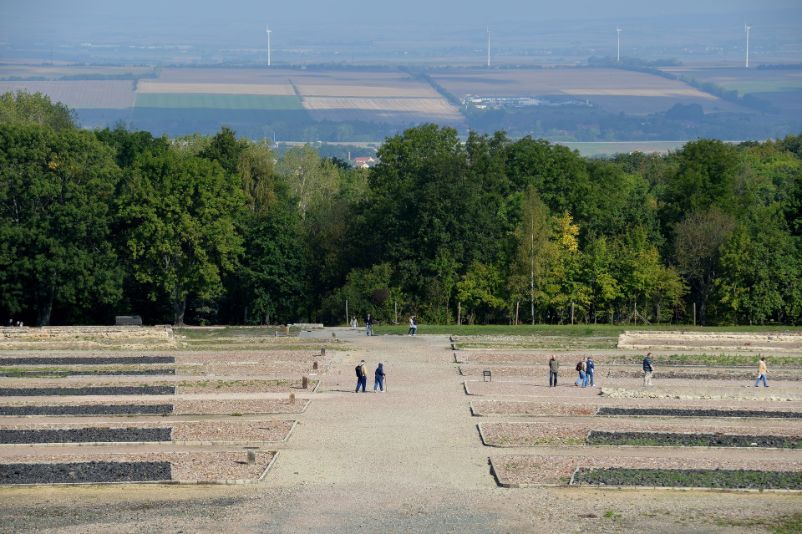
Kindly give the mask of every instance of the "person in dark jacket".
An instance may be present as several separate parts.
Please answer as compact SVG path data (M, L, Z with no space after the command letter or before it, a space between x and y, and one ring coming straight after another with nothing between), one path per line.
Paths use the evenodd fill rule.
M365 319L366 329L366 335L369 336L374 336L373 332L374 320L371 315L372 314L368 313Z
M557 361L555 356L552 356L549 362L549 387L557 387L558 373L560 363Z
M644 386L652 386L652 378L654 370L652 361L651 357L651 353L647 353L643 360L642 366L644 374L643 383Z
M385 391L384 387L385 373L383 367L383 363L379 363L374 375L374 392L380 391L383 392Z
M355 370L357 378L357 383L355 393L358 393L361 387L362 392L365 392L366 387L366 383L367 377L365 367L365 361L361 360L360 364L356 366Z

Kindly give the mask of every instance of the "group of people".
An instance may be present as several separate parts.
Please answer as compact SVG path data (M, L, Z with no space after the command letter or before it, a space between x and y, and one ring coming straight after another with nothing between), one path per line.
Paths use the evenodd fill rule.
M366 363L364 359L355 368L357 383L355 393L358 393L361 388L362 393L366 391L367 378ZM383 363L379 363L374 373L374 383L373 392L385 392L386 375L384 370Z
M373 336L374 332L373 328L376 321L369 312L365 317L366 335L369 336ZM417 316L413 315L409 317L409 325L408 336L416 336L418 327ZM352 330L356 330L358 327L358 322L355 315L353 316L350 323Z
M574 386L585 388L595 386L595 364L592 357L585 357L577 363L575 369L579 374ZM560 363L553 355L549 361L549 387L557 387L558 379L558 375Z
M589 386L591 387L595 386L595 364L592 357L585 357L576 364L576 370L579 376L575 382L575 386L584 388ZM652 380L654 373L654 364L651 357L651 351L645 355L642 362L643 380L643 386L652 386ZM553 355L549 361L549 387L557 387L558 371L561 363ZM757 388L762 381L764 387L768 387L767 380L767 368L765 357L761 357L758 366L757 381L754 383Z

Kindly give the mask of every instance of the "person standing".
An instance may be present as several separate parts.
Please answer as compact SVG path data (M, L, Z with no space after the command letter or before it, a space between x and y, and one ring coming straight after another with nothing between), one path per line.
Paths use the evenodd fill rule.
M416 316L412 315L414 316L410 316L409 321L409 328L408 335L412 336L416 336L417 327Z
M366 386L366 381L367 377L365 367L365 360L361 360L360 364L357 365L355 369L357 378L357 383L355 393L358 393L361 387L362 392L365 392Z
M644 358L642 364L644 375L643 382L643 386L651 386L654 369L651 357L651 353L649 351Z
M374 322L372 317L370 313L368 313L365 319L366 329L366 335L369 336L373 336L373 326Z
M587 360L585 360L585 386L590 385L591 388L597 384L594 379L594 375L596 372L596 365L593 361L593 356L588 356Z
M761 356L759 363L757 381L756 379L755 387L759 387L760 382L763 382L764 387L768 387L767 380L767 367L764 356Z
M385 374L383 367L383 363L379 363L377 368L374 374L374 392L378 391L385 392L384 386Z
M352 330L356 330L358 327L358 322L356 316L353 316L351 322L351 328Z
M552 356L549 362L549 387L557 387L559 365L559 361L557 361L555 356Z

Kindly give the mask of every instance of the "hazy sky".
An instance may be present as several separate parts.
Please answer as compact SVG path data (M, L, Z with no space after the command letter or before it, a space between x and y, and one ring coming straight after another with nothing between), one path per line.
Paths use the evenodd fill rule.
M364 0L316 0L284 1L262 0L0 0L0 43L24 39L44 39L58 41L109 39L117 33L129 34L135 28L146 40L151 33L161 39L168 37L171 31L176 39L200 30L217 34L240 33L250 28L268 23L275 28L324 27L329 32L347 34L351 29L390 25L451 28L470 26L499 25L506 22L542 24L550 20L579 18L586 19L604 18L616 21L634 18L673 15L690 15L713 14L730 15L743 14L745 18L762 18L780 23L802 23L802 2L795 0L677 0L654 2L643 0L492 0L404 0L400 2L380 2Z

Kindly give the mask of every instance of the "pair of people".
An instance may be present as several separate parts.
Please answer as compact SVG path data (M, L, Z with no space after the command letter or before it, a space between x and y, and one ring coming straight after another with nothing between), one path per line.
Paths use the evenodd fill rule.
M361 362L356 366L355 370L357 379L357 383L355 393L360 391L365 392L366 390L367 376L365 360L361 360ZM383 367L383 363L379 363L377 368L374 373L374 392L380 391L385 392L385 379L386 375Z
M578 378L574 384L583 388L590 386L595 386L595 364L593 361L592 357L586 357L577 363L576 369L579 374Z
M411 336L416 336L417 330L417 323L416 316L412 315L414 316L410 316L409 321L409 328L408 335Z

